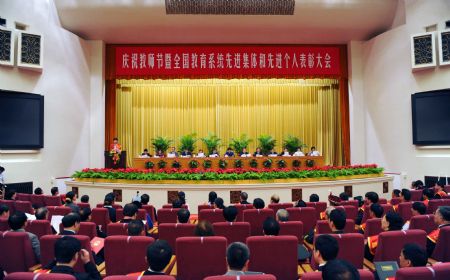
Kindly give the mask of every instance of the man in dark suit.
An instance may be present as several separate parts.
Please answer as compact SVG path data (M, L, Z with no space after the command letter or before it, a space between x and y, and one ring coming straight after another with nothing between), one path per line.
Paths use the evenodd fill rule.
M109 217L111 222L115 223L117 221L116 216L116 209L111 205L113 205L115 200L115 196L114 193L109 193L105 196L104 201L104 209L105 207L108 211Z
M25 231L25 227L27 222L27 217L24 212L16 211L15 213L9 216L8 220L8 224L11 229L12 232L26 232L30 240L31 246L34 252L37 261L39 262L40 258L40 243L38 237L34 234L30 232Z
M149 267L146 271L128 274L127 276L136 276L157 275L165 275L164 269L169 263L171 259L172 255L172 250L169 244L164 240L158 240L148 246L147 251L146 260L149 266Z
M250 204L247 200L248 198L248 194L245 192L241 192L240 197L240 204Z
M50 271L50 273L57 273L73 275L77 280L101 280L101 276L96 267L90 260L90 253L84 249L81 249L81 245L80 241L75 238L69 236L65 236L55 241L55 256L56 264ZM84 264L84 268L86 272L82 273L75 272L73 268L77 262L79 258L81 259Z
M62 220L63 230L61 231L59 235L75 235L78 233L80 226L81 218L79 214L77 213L70 213L66 215L65 215Z
M438 226L438 228L430 233L427 237L427 242L426 246L428 257L431 257L435 248L439 234L441 228L444 227L450 226L450 206L440 206L436 211L434 216L434 220L435 222Z
M328 261L334 260L337 256L339 249L338 243L336 239L330 235L325 234L317 237L316 241L314 246L313 255L315 262L318 266L318 271L323 271Z
M136 220L137 216L138 208L135 204L131 203L129 203L125 205L123 209L123 214L124 216L120 223L128 223L133 220Z

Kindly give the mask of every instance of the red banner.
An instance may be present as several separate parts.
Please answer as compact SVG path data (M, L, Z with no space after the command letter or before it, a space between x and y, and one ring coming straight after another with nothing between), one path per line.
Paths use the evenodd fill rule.
M340 63L340 47L312 46L249 46L224 45L220 46L212 45L200 45L198 46L116 46L116 77L145 76L165 77L202 76L214 77L233 76L239 77L248 76L280 77L293 76L337 76L341 74Z

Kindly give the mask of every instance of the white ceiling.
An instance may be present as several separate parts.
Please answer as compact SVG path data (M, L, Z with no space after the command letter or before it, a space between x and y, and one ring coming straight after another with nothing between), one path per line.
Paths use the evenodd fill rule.
M55 0L60 20L64 28L86 39L103 40L107 43L138 44L167 43L239 43L267 44L271 43L286 44L324 44L342 44L354 40L366 40L391 28L399 0L296 0L294 15L290 16L187 15L165 15L165 0Z

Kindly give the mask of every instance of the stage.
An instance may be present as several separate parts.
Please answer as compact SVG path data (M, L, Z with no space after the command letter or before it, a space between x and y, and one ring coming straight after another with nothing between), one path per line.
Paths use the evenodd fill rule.
M353 196L364 196L367 191L376 191L381 197L389 199L393 188L393 176L369 174L344 177L339 177L334 180L323 180L310 178L304 179L273 180L264 182L257 180L236 181L229 184L220 184L220 182L198 182L184 181L170 183L166 182L146 182L118 180L86 179L77 179L66 182L67 186L78 192L78 197L86 194L90 196L90 203L93 208L98 203L102 203L105 195L113 190L117 193L120 193L121 201L117 201L118 204L130 203L138 190L141 195L145 193L150 196L150 203L160 209L163 204L167 204L171 196L177 191L185 191L187 203L192 214L197 214L197 205L206 203L209 191L214 191L222 198L227 206L238 197L240 190L248 193L250 203L256 197L262 198L268 205L272 194L278 194L281 202L290 202L300 198L307 202L310 195L314 193L319 195L321 201L326 201L330 190L335 196L344 191L351 192Z

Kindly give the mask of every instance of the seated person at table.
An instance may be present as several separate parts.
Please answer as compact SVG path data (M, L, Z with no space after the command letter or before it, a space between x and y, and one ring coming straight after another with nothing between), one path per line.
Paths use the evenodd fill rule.
M314 246L313 255L315 263L318 265L318 271L323 271L327 264L327 262L334 260L337 256L339 251L339 246L337 240L330 235L324 234L318 236L315 242Z
M302 148L298 148L297 151L292 155L295 156L304 156L304 154L301 149Z
M282 154L279 155L281 156L289 156L290 157L291 156L288 149L286 148L284 149Z
M240 197L240 204L250 204L247 200L248 198L248 194L245 192L241 192Z
M156 152L154 157L157 158L164 158L165 156L165 154L161 151L163 150L160 150L156 151Z
M196 157L199 158L204 158L205 156L205 155L202 149L200 149L197 154Z
M427 246L426 244L427 252L428 256L431 257L435 247L437 240L439 236L439 232L442 227L446 227L450 226L450 206L440 206L436 211L434 217L434 221L438 226L438 228L430 233L427 237Z
M34 234L30 232L25 232L25 228L27 221L27 216L22 212L16 212L8 217L8 224L11 229L12 232L23 232L27 233L28 237L29 237L31 246L35 255L37 261L39 262L41 254L40 253L40 243L38 237ZM2 249L2 254L6 254L5 253Z
M125 205L123 209L123 214L124 216L120 223L128 223L133 220L136 220L137 218L138 207L134 204L133 203L129 203Z
M270 157L277 157L278 155L274 149L271 149L271 150L268 155Z
M7 205L1 204L0 205L0 219L8 219L10 215L9 207Z
M140 157L144 158L148 158L151 157L151 153L150 155L147 148L146 147L143 151L143 154L142 152Z
M253 156L256 157L262 157L263 155L260 148L258 147L254 153Z
M424 215L426 214L426 210L427 208L424 203L416 201L412 205L411 211L412 215L411 217L417 216L420 215ZM404 230L408 230L410 225L410 220L409 220L405 222L402 229Z
M258 274L264 274L260 272L247 271L248 264L249 262L249 258L250 254L249 249L246 244L239 242L234 242L228 246L226 253L226 258L228 266L228 270L225 276L251 275Z
M180 223L189 223L190 216L190 212L189 210L184 208L180 208L177 213L177 222Z
M181 157L183 157L187 158L192 156L192 153L186 149L184 149L181 154Z
M171 147L171 151L167 154L167 158L174 158L178 157L178 153L176 151L175 147Z
M238 212L237 208L234 206L228 206L223 209L223 213L224 219L228 222L235 222Z
M243 148L242 152L240 153L240 157L251 157L251 154L248 152L246 148Z
M210 155L209 153L209 157L219 157L219 154L217 150L215 148Z
M145 236L145 234L144 227L145 229L144 223L140 220L133 220L128 223L128 228L127 230L128 236Z
M234 153L232 149L230 148L232 147L229 147L224 155L224 157L234 157Z
M313 145L311 148L311 150L308 154L308 156L320 156L320 154Z
M62 220L63 230L58 234L61 235L75 235L78 233L80 226L81 218L79 214L75 213L70 213L66 215L65 215Z
M407 243L403 248L400 254L399 261L400 268L411 267L424 267L427 265L428 259L426 251L422 248L416 244L412 243Z
M56 265L51 269L49 273L56 273L73 275L77 280L100 280L102 279L94 263L90 262L90 252L86 251L85 249L81 249L81 245L80 241L73 237L68 236L64 236L56 241L54 247ZM85 272L75 272L73 268L77 262L80 257L84 265Z

